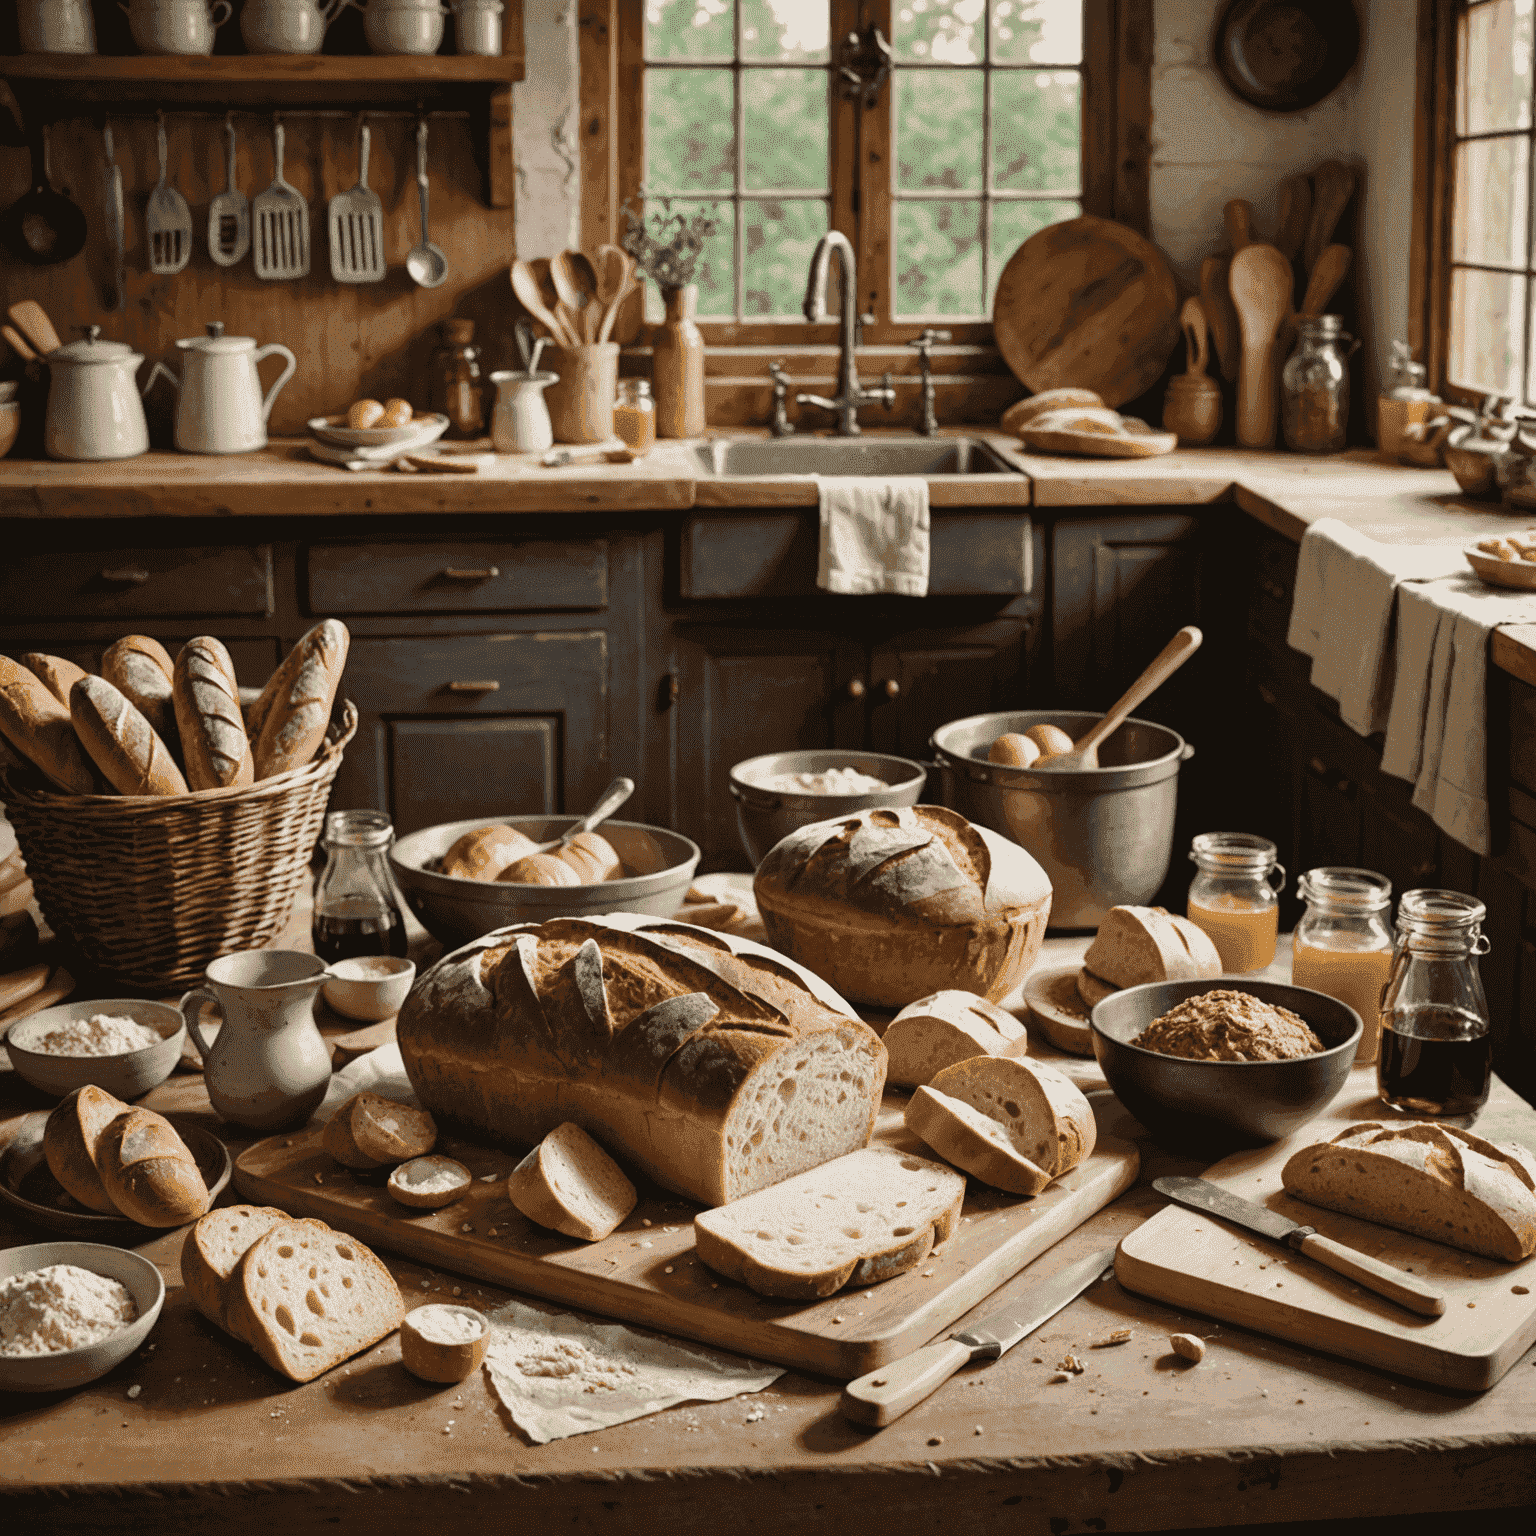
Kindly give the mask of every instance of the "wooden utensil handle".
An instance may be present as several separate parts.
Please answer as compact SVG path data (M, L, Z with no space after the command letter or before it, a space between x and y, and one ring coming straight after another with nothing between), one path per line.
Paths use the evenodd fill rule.
M1299 1250L1307 1256L1369 1289L1409 1309L1426 1316L1444 1315L1447 1305L1446 1296L1395 1267L1385 1264L1315 1232L1304 1238Z
M1247 448L1272 448L1276 442L1277 419L1276 383L1274 357L1279 334L1251 347L1245 339L1239 368L1237 430L1238 445Z
M1161 652L1107 713L1073 748L1074 753L1081 753L1096 747L1117 729L1134 708L1156 690L1195 653L1203 641L1202 631L1196 626L1185 626L1178 631Z
M842 1393L841 1410L845 1417L855 1422L880 1426L889 1424L932 1394L972 1358L971 1348L950 1339L920 1349L882 1368L847 1383Z

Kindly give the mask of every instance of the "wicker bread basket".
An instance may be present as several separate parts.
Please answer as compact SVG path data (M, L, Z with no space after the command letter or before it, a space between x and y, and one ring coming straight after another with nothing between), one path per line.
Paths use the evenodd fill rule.
M357 711L349 701L336 712L319 755L303 767L242 787L158 797L63 794L50 790L32 770L0 770L0 792L48 926L84 963L139 991L169 990L197 983L208 963L223 953L264 946L282 930L305 880L343 750L357 728Z

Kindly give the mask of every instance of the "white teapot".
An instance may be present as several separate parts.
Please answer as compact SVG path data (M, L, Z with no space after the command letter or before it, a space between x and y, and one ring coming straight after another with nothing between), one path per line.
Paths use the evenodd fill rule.
M188 453L226 454L256 451L268 444L266 426L275 397L296 371L296 356L285 346L275 343L259 347L251 337L224 337L222 322L210 322L205 336L178 340L176 346L187 355L181 379L160 365L180 391L174 423L175 448ZM256 365L271 354L286 358L286 367L264 397Z
M240 19L241 33L247 49L251 54L311 54L319 51L328 28L352 0L247 0Z
M232 16L231 0L218 0L210 7L207 0L130 0L118 0L119 6L127 13L134 42L143 53L154 55L208 55L212 53L216 29Z

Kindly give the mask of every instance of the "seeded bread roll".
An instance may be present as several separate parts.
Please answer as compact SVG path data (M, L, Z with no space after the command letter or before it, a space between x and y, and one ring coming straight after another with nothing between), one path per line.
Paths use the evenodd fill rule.
M214 636L199 636L184 645L175 661L173 687L175 714L189 786L194 790L244 786L254 781L253 757L243 722L233 664L226 647Z
M441 873L455 877L490 881L497 879L504 869L530 853L536 844L520 831L504 824L494 824L467 832L457 839L444 855L441 862Z
M97 792L98 785L89 760L71 720L71 710L62 705L34 673L9 657L0 656L0 732L19 755L42 771L55 787L68 793L88 794Z
M44 1156L56 1180L71 1196L92 1211L109 1215L122 1214L106 1189L96 1167L96 1148L106 1128L120 1115L127 1112L129 1106L101 1088L88 1084L66 1095L49 1115L44 1132Z
M50 692L67 710L69 705L69 693L75 681L86 675L85 670L67 659L44 653L25 653L19 657L22 664L43 682Z
M104 678L87 675L72 688L70 713L76 735L102 773L121 794L137 796L186 795L189 787L164 743L141 712Z
M174 753L177 747L173 686L174 666L171 656L157 640L143 635L128 635L109 646L102 658L100 674L136 706Z
M306 765L322 745L349 648L350 633L339 621L328 619L312 628L297 644L271 678L252 712L252 732L258 732L254 753L256 779L263 779Z
M194 1158L169 1121L151 1110L131 1107L113 1119L102 1133L95 1148L96 1168L107 1194L122 1213L143 1226L175 1227L201 1216L209 1207L210 1195Z

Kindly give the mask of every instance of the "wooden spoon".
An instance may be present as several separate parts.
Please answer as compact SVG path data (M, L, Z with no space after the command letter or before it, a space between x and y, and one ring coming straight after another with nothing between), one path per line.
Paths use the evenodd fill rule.
M7 312L13 324L28 340L40 356L46 356L60 347L60 338L48 315L36 301L24 300L11 305Z
M530 262L518 259L511 264L511 285L518 300L533 318L543 324L560 346L571 346L576 344L575 338L567 334L565 327L545 302L538 278Z
M1209 332L1204 306L1199 297L1189 297L1181 308L1181 323L1186 339L1187 354L1185 375L1204 378L1209 358Z
M1293 270L1283 254L1270 244L1252 244L1233 256L1230 278L1231 292L1243 340L1237 394L1237 443L1244 448L1269 448L1275 444L1277 420L1274 360L1279 333L1291 310Z
M1339 162L1329 160L1319 165L1313 173L1314 193L1312 213L1303 255L1304 269L1310 275L1331 239L1335 228L1355 190L1355 172Z
M1348 273L1352 258L1352 250L1347 246L1335 244L1325 247L1311 271L1300 315L1304 317L1315 317L1321 315Z
M614 323L614 313L626 293L633 270L633 260L620 247L610 244L603 244L598 246L593 264L596 282L595 294L600 310L598 341L606 341Z
M1279 222L1274 244L1293 264L1301 254L1309 228L1312 209L1312 191L1308 176L1294 173L1280 182L1278 201Z
M1194 626L1184 626L1171 640L1104 717L1074 744L1072 751L1041 759L1035 764L1035 768L1095 769L1099 767L1098 756L1100 745L1115 732L1136 707L1154 692L1197 651L1203 640L1202 630Z
M620 252L624 257L624 281L615 299L611 302L603 319L598 338L599 343L606 343L610 338L621 308L631 295L639 290L640 284L636 276L636 265L634 259L624 252Z
M1252 226L1252 208L1250 203L1241 199L1232 199L1226 203L1224 211L1224 226L1234 255L1254 241Z
M1210 256L1202 262L1200 274L1200 295L1221 375L1230 383L1238 377L1240 344L1235 311L1232 306L1229 287L1230 259L1224 256Z
M561 299L579 316L581 333L586 344L595 343L601 317L596 302L597 277L592 263L583 251L567 248L551 258L551 274Z

